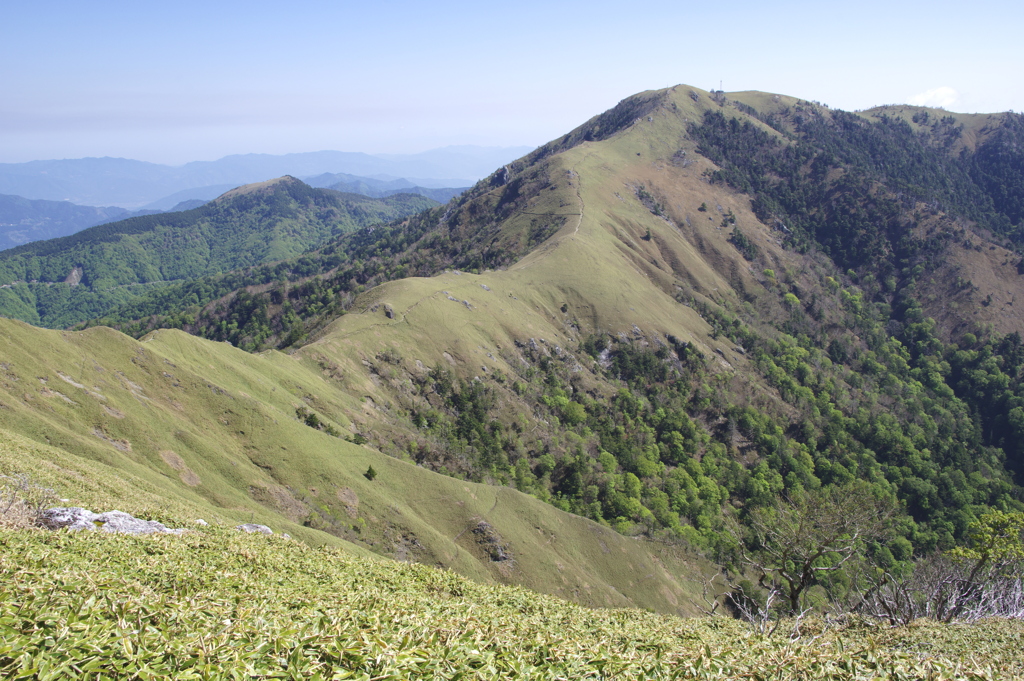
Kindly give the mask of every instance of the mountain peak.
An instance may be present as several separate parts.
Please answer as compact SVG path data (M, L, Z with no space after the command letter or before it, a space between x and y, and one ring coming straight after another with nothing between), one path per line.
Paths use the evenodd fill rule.
M219 202L243 196L254 195L265 195L281 189L288 189L300 187L308 187L305 183L290 175L284 175L284 176L265 181L248 184L237 187L223 194L214 201Z

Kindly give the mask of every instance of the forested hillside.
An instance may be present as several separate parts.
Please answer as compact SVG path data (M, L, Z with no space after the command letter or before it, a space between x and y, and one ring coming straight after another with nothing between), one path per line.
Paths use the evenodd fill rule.
M85 230L65 238L29 244L0 253L0 313L48 327L62 327L97 316L148 291L159 290L169 284L293 257L357 227L390 221L437 204L421 195L399 195L378 199L311 188L292 177L233 190L215 201L194 210L133 218Z

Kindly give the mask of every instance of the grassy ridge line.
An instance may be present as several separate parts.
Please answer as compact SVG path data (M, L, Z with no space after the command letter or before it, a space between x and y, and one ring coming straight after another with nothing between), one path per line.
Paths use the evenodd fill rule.
M303 339L301 331L319 337L323 327L345 308L354 290L411 275L430 276L449 268L473 271L507 268L566 225L579 226L578 188L564 185L567 170L572 177L573 165L560 158L561 152L614 136L664 100L664 93L641 93L557 140L498 171L441 210L424 212L403 225L393 225L348 236L323 250L295 260L296 267L306 273L299 278L281 262L272 276L267 265L242 275L234 272L220 281L198 280L176 286L112 310L109 317L93 321L116 326L136 337L155 327L186 328L192 333L250 349L290 346ZM286 278L297 285L278 286L268 295L224 297L222 310L207 309L199 315L181 313L180 299L193 299L197 284L204 292L193 301L204 304L229 292L231 286L263 285ZM289 297L287 313L271 299ZM637 162L620 149L621 155L630 167ZM303 278L315 272L325 275L311 281ZM348 259L341 258L335 251L343 247Z
M666 527L678 525L689 539L698 528L723 561L735 558L733 530L723 519L741 518L772 494L839 483L845 477L871 477L881 495L899 494L917 523L900 530L923 552L951 546L984 505L1013 504L1011 479L998 457L990 463L969 417L970 404L952 399L952 387L929 368L955 356L935 341L931 350L913 337L919 317L904 300L875 306L867 276L845 275L818 253L804 255L782 248L783 231L757 221L748 197L724 184L706 182L715 167L686 140L687 124L719 106L683 92L626 129L600 142L585 141L526 170L548 181L520 186L516 209L496 227L503 232L523 231L535 216L574 213L552 237L507 270L444 274L387 283L367 292L315 342L296 352L351 366L377 405L378 426L366 431L379 448L442 470L508 483L628 532L628 522L645 523L644 508L634 511L615 494L637 479L634 495ZM628 440L606 428L600 442L595 436L604 413L621 414L631 409L626 402L607 407L616 385L593 368L597 353L581 349L589 331L648 341L652 351L670 335L699 349L710 369L687 388L689 415L701 425L648 436L621 419L622 431L643 444L662 437L645 466L643 445L621 446ZM428 367L437 367L490 392L469 409L465 395L445 401L446 387L424 376ZM591 415L587 425L544 401L571 398ZM667 456L686 431L710 438L683 454ZM651 404L649 424L657 429L666 393L645 389ZM499 215L474 197L465 212ZM735 242L741 233L759 256L741 254ZM977 252L1000 263L998 246ZM910 559L902 540L889 552ZM766 124L751 118L751 127L768 135ZM741 318L757 331L736 333ZM926 435L918 424L943 424ZM472 410L486 403L487 415L478 417ZM559 430L562 417L577 428ZM730 103L731 116L746 115ZM952 491L960 479L965 494ZM899 468L914 460L912 472ZM617 458L602 457L600 446Z
M442 570L350 556L332 549L314 549L289 540L249 536L228 530L206 529L181 536L130 537L98 534L0 531L0 632L0 672L9 678L199 678L428 679L566 678L791 679L980 679L1003 678L1024 671L1020 622L992 621L961 627L923 626L891 631L856 621L830 630L808 621L803 638L759 636L732 619L683 619L635 610L590 610L518 588L479 584Z

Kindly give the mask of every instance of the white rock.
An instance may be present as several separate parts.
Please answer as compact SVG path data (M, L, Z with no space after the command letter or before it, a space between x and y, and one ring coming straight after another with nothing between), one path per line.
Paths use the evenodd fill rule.
M49 529L55 530L65 528L73 531L82 530L111 532L137 535L159 533L181 534L186 530L168 528L161 523L136 518L127 513L116 510L98 514L79 507L67 507L44 510L40 516L40 524Z
M235 529L249 533L259 533L267 535L272 535L273 531L268 527L264 525L251 523L246 523L235 527Z

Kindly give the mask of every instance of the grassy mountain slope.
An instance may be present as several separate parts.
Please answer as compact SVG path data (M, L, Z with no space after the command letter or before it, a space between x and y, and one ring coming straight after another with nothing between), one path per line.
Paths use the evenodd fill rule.
M408 195L377 199L313 189L293 178L288 177L231 190L212 203L188 211L135 218L89 229L65 238L29 244L2 252L0 259L0 280L7 286L0 291L0 313L49 327L60 327L103 314L109 308L174 281L185 280L295 256L357 227L392 220L436 204L429 199Z
M6 319L3 324L3 429L11 437L4 449L4 470L34 473L80 503L113 505L179 525L196 518L233 523L255 519L313 544L353 544L391 557L449 568L479 580L515 583L591 605L634 606L690 614L688 575L704 564L682 548L641 543L512 490L456 480L395 459L314 428L296 414L306 408L342 435L352 432L349 416L372 410L371 403L325 379L316 363L304 357L271 352L255 355L173 331L161 331L141 343L104 328L75 333L38 330ZM378 474L372 482L363 475L371 465ZM128 480L134 492L122 497L119 492Z
M378 448L443 472L515 485L563 508L631 532L663 532L694 541L727 561L737 557L731 525L774 495L864 478L907 511L893 555L952 545L984 508L1016 508L1014 475L1022 469L1019 375L1019 320L992 304L1021 285L1011 232L999 237L1000 213L992 205L968 206L963 197L986 196L950 149L957 138L948 121L921 137L898 121L856 116L777 96L741 92L736 98L681 87L638 95L487 178L452 204L398 223L348 236L307 257L267 269L248 287L196 312L144 319L131 333L169 324L247 348L299 345L323 370L377 406L350 417ZM982 289L972 282L998 282L1004 289Z
M821 215L766 217L753 197L729 183L730 157L714 153L719 115L742 135L764 134L784 151L798 142L719 95L680 88L638 96L482 182L418 242L420 254L455 234L471 234L481 262L504 248L513 252L541 228L555 231L541 246L505 269L393 281L364 293L330 327L313 327L315 341L300 350L374 400L375 409L351 418L382 449L443 471L515 484L568 509L627 528L670 529L729 557L729 523L772 495L867 477L880 495L900 501L906 515L892 554L907 556L905 540L921 551L954 544L974 517L990 506L1016 508L1014 475L1022 461L1010 412L1021 404L1014 339L1001 334L1021 330L1019 319L970 302L980 292L950 280L949 270L971 262L973 280L998 282L1012 295L1021 284L1012 243L959 215L897 196L901 177L852 158L849 175L864 172L863 184L842 195L841 173L823 175ZM862 221L886 215L890 226L858 243ZM818 229L847 220L851 232L829 243ZM857 133L884 141L903 133L874 128ZM627 383L639 404L617 396ZM923 197L942 188L925 184L916 191ZM827 248L847 261L829 261Z
M160 471L174 495L244 516L254 506L385 554L442 565L479 579L509 581L592 604L632 604L685 612L691 545L736 568L750 515L782 496L861 483L876 500L899 507L893 532L864 548L864 559L895 571L910 569L914 557L961 543L970 524L989 509L1019 510L1024 434L1021 323L1013 314L997 314L995 281L1011 299L1021 285L1011 215L975 178L991 167L968 155L996 138L978 132L964 157L945 123L921 136L894 119L848 114L770 95L712 93L681 87L636 96L494 174L445 207L345 237L301 258L267 268L205 309L141 320L132 332L167 323L250 348L290 345L294 352L252 354L173 331L158 331L139 342L101 328L57 335L7 323L11 348L24 348L4 398L14 431L41 441L58 432L63 451L94 458L137 457L138 471ZM80 391L118 395L118 418L57 381ZM843 595L843 582L816 583L818 597ZM101 375L86 359L112 348Z

